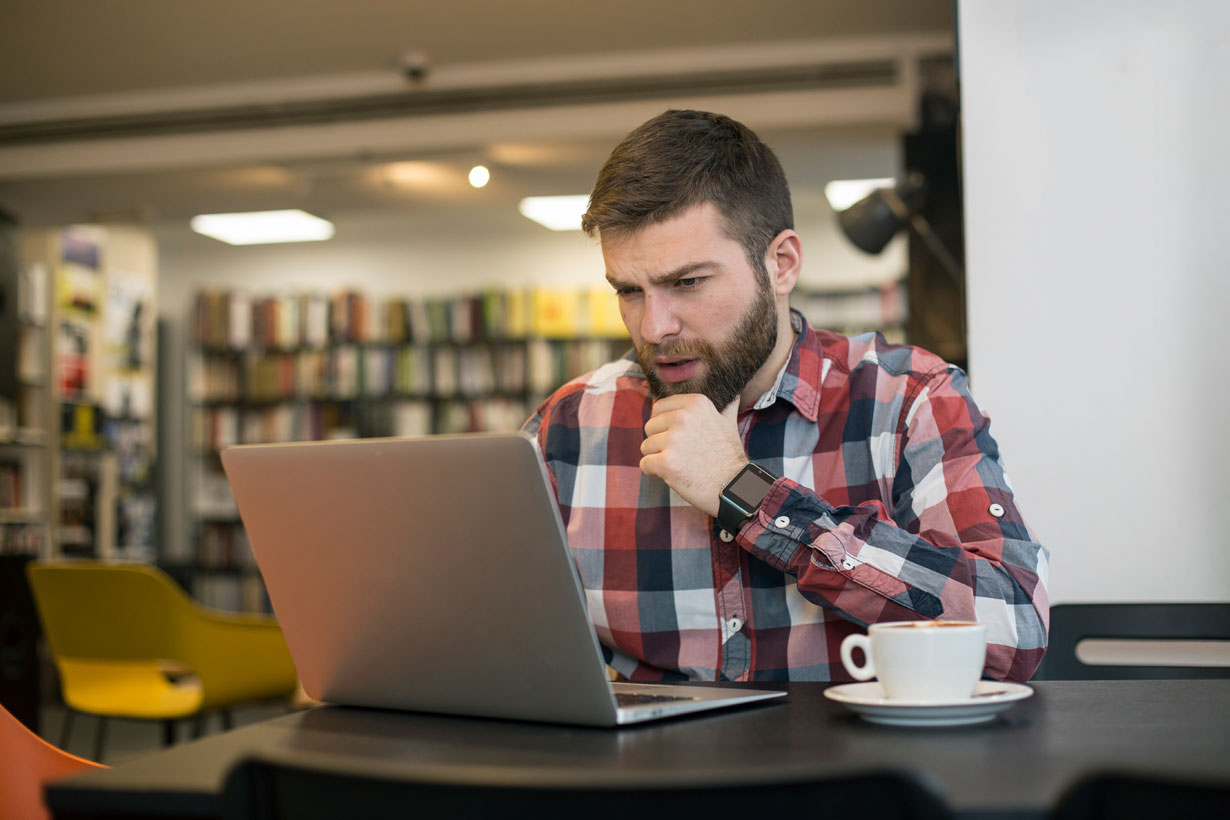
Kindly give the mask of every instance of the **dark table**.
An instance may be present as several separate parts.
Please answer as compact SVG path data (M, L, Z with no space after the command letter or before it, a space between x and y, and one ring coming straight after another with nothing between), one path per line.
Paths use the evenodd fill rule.
M584 779L597 783L685 783L699 785L767 779L804 772L831 774L889 768L909 768L933 779L955 812L967 817L1038 817L1051 807L1069 784L1084 774L1107 768L1224 782L1230 769L1230 680L1036 682L1034 696L1009 708L990 723L966 727L915 729L872 725L822 696L826 684L787 684L788 698L766 704L623 729L607 730L323 706L164 750L110 769L87 773L48 787L48 805L56 816L213 816L226 772L243 755L263 751L373 765L381 770L455 767L490 772L501 780L519 776L539 781Z

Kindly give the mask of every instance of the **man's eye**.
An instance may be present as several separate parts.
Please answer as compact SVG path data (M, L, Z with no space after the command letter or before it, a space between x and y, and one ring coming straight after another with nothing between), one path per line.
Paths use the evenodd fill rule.
M676 286L687 289L695 287L702 283L706 277L686 277L676 280Z
M614 289L618 298L627 298L635 295L639 293L640 289L636 287L618 287Z

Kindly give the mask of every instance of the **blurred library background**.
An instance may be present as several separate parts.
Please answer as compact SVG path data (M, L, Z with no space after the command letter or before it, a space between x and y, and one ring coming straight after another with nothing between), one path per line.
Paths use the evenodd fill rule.
M269 605L218 457L223 447L245 443L515 430L552 389L630 349L597 244L571 224L547 225L533 209L544 199L584 200L604 157L627 131L667 108L699 108L728 114L752 127L778 154L790 179L805 271L791 302L817 326L920 344L964 365L964 282L940 265L916 234L902 229L877 254L858 249L841 231L837 213L868 193L912 176L927 182L916 211L955 255L962 251L951 3L878 0L856 8L779 0L715 16L706 2L632 3L618 19L597 26L576 3L511 4L466 0L462 6L391 2L211 4L210 10L126 2L106 9L54 0L9 15L0 72L0 554L8 584L30 559L84 558L156 564L208 608L268 612ZM310 241L221 239L204 224L211 214L299 211L327 227ZM468 13L517 38L462 31ZM650 33L636 22L649 12L663 23Z

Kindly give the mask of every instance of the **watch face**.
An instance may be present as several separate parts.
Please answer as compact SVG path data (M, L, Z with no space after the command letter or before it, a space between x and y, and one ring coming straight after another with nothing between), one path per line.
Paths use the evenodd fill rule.
M759 506L771 485L764 477L754 470L745 468L726 489L726 495L744 509L753 510Z

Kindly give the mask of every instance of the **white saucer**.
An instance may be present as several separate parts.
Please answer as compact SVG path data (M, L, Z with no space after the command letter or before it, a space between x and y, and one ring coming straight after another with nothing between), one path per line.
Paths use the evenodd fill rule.
M908 701L888 699L880 683L872 681L834 686L823 691L826 697L848 707L870 722L896 726L929 727L956 726L987 722L1017 701L1030 697L1034 692L1029 686L991 681L980 681L976 686L974 695L966 699L935 701Z

